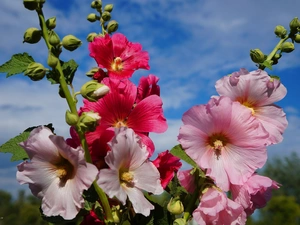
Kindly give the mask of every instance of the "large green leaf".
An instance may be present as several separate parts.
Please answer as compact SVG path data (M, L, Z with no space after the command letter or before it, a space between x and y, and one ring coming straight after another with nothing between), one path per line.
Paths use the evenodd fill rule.
M187 163L196 168L198 168L197 164L190 158L182 148L180 144L175 146L171 149L170 153L186 162Z
M17 54L14 54L11 59L2 65L0 67L0 73L7 73L6 77L9 77L16 74L20 74L24 72L27 68L28 65L32 62L34 62L34 59L29 55L26 52L22 54L21 53Z

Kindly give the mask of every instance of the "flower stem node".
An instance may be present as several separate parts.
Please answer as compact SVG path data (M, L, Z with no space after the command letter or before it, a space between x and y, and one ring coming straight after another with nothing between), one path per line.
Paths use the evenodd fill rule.
M250 50L250 56L253 62L256 63L263 63L265 59L265 57L263 53L260 49L253 49L255 50Z
M293 43L291 42L284 42L281 46L281 51L287 53L288 53L292 52L295 48Z
M98 72L99 68L98 67L94 67L85 74L89 77L93 77L96 72Z
M71 126L75 126L77 123L79 119L78 115L72 113L68 110L67 109L65 116L66 123Z
M87 20L91 22L95 22L101 18L94 13L91 13L87 16Z
M298 18L296 16L290 23L289 25L292 33L297 33L298 29L299 27L300 29L300 22Z
M91 6L91 8L96 9L100 9L102 6L102 1L100 0L94 0L96 1L92 1Z
M38 7L38 1L36 0L23 0L24 7L27 9L32 11L37 9Z
M56 17L52 17L47 20L46 21L46 25L49 30L51 30L55 28L56 26Z
M95 102L106 95L109 91L110 90L109 87L103 84L99 83L95 80L91 80L84 84L81 89L80 92L83 97L92 102Z
M300 43L300 34L296 34L294 40L296 43Z
M107 26L107 30L109 34L113 33L113 32L117 31L118 27L118 22L116 20L112 20L108 22Z
M104 11L111 12L112 12L113 8L113 4L107 4L106 6L105 4Z
M104 20L102 21L109 21L111 19L111 15L108 11L104 11L101 18Z
M33 62L29 64L25 72L24 71L24 75L28 76L31 80L36 81L38 81L44 78L46 73L46 69L42 64L34 62Z
M184 211L184 207L182 203L179 198L175 197L176 198L171 198L171 199L168 204L167 207L168 211L173 214L175 215L179 215L183 213Z
M40 41L41 37L41 31L37 28L32 27L30 28L29 28L25 31L23 39L23 43L25 42L27 43L34 44Z
M93 32L94 33L89 33L86 39L88 42L92 42L97 35L99 35L97 33Z
M80 40L80 39L77 38L73 35L69 35L65 36L62 40L62 44L64 48L70 51L73 51L79 47L82 43Z
M51 30L50 32L49 30L49 43L53 46L58 46L60 43L60 39L58 35L55 31Z
M274 32L276 36L282 39L286 37L287 33L287 30L281 25L277 25L275 28Z
M79 128L81 132L93 131L95 130L97 126L99 121L101 118L98 113L95 113L91 111L92 112L83 112L79 118L78 125Z
M51 68L55 68L58 63L58 59L50 50L49 52L47 62L47 63Z

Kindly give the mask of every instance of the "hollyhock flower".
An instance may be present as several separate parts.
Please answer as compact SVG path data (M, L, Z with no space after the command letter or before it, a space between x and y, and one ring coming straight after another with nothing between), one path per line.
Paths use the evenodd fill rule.
M105 225L105 222L99 219L95 212L92 210L88 213L90 214L85 215L83 220L80 225Z
M275 144L281 142L283 138L282 134L286 128L288 123L286 119L286 116L282 109L273 103L279 101L286 95L287 91L285 87L281 84L279 80L272 78L263 70L258 70L250 72L242 68L240 72L236 72L228 76L226 76L216 82L216 90L220 95L230 97L234 101L238 101L249 109L250 109L254 117L255 117L261 122L263 126L269 133L268 145L271 144Z
M94 144L99 138L99 137L112 128L128 127L133 129L142 139L142 141L148 148L150 158L154 150L154 145L152 141L148 136L149 132L163 133L167 128L166 118L163 116L162 101L160 97L156 95L151 95L143 99L143 100L136 104L137 92L137 87L130 81L128 79L124 80L120 80L105 78L102 82L110 88L110 92L105 96L96 102L90 102L84 99L84 105L81 109L81 112L88 111L97 112L101 117L101 122L95 131L86 134L88 145L96 147L90 151L94 152L99 151L98 146Z
M192 174L193 169L189 169L189 170L178 171L177 176L179 181L181 185L182 186L190 193L194 193L195 189L195 179L193 175Z
M97 167L85 161L83 148L79 147L75 149L67 145L63 137L54 135L47 127L39 127L32 130L28 139L19 145L24 148L30 158L30 162L26 161L18 165L17 179L20 184L29 184L32 194L36 196L42 200L41 208L45 216L61 216L65 219L68 220L75 218L80 209L84 207L84 200L82 196L83 190L87 190L91 185L95 179L98 173Z
M230 184L241 185L246 182L256 169L261 167L265 164L267 157L265 144L269 134L264 130L259 122L254 118L249 110L238 102L232 102L230 98L224 96L217 99L212 98L206 105L198 105L193 107L183 115L182 120L184 124L180 129L178 139L183 148L186 152L202 169L206 169L206 174L215 180L216 184L224 191L228 191Z
M265 207L267 203L271 198L272 190L274 189L278 189L280 185L276 182L267 177L261 176L257 174L253 174L244 185L241 186L233 185L231 187L232 196L234 201L242 205L246 212L248 216L252 214L253 213L255 209Z
M123 34L117 33L111 37L107 34L103 37L98 37L94 38L93 42L89 43L90 56L94 58L100 68L105 68L108 72L108 76L112 78L122 79L131 77L134 71L138 69L145 69L149 70L150 68L148 64L149 58L148 52L142 50L141 44L129 42Z
M139 83L137 92L137 96L136 103L140 102L143 99L151 95L156 95L160 96L160 86L156 83L158 83L159 79L157 76L151 74L146 77L141 77Z
M161 183L163 187L164 189L173 178L174 177L174 173L177 172L182 165L181 161L180 163L180 158L173 156L167 149L167 151L160 153L156 159L152 162L157 168L160 173L160 174Z
M136 135L132 129L124 127L116 130L116 134L112 141L109 144L111 148L106 157L105 160L110 169L101 169L99 172L99 177L97 181L98 184L110 198L116 197L123 204L125 204L128 197L132 204L133 208L136 213L140 213L145 216L149 216L150 212L154 207L151 203L146 200L141 190L142 190L156 194L161 194L163 191L160 180L160 176L159 172L152 162L148 161L148 153L146 147L140 144L140 138Z
M243 215L243 210L242 206L228 198L225 193L218 190L214 188L209 188L203 195L200 200L199 206L194 210L193 214L193 218L198 224L205 225L212 225L210 224L218 225L222 225L226 224L231 225L240 225L245 224L246 221L241 219Z

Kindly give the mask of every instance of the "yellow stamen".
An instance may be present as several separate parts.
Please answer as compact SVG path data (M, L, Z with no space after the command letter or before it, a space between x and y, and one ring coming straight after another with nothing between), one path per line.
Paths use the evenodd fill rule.
M127 125L125 121L120 121L116 122L113 126L117 128L126 127L127 127Z
M229 141L229 140L224 134L220 133L216 134L212 134L208 139L208 143L211 148L213 148L215 153L217 157L218 160L220 156L222 151L226 145Z
M116 57L113 62L112 61L111 68L115 71L122 71L123 67L122 63L122 59L120 57Z

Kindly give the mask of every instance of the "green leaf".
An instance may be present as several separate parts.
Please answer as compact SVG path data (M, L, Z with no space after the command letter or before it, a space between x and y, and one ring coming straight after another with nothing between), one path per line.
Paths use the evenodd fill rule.
M170 153L175 156L183 160L187 163L194 167L199 168L197 164L190 158L182 148L182 147L180 144L175 146L171 149Z
M0 73L7 73L6 77L9 77L16 74L20 74L26 71L28 65L32 62L34 62L34 59L29 55L26 52L22 54L21 53L13 55L11 59L2 65L0 67Z

